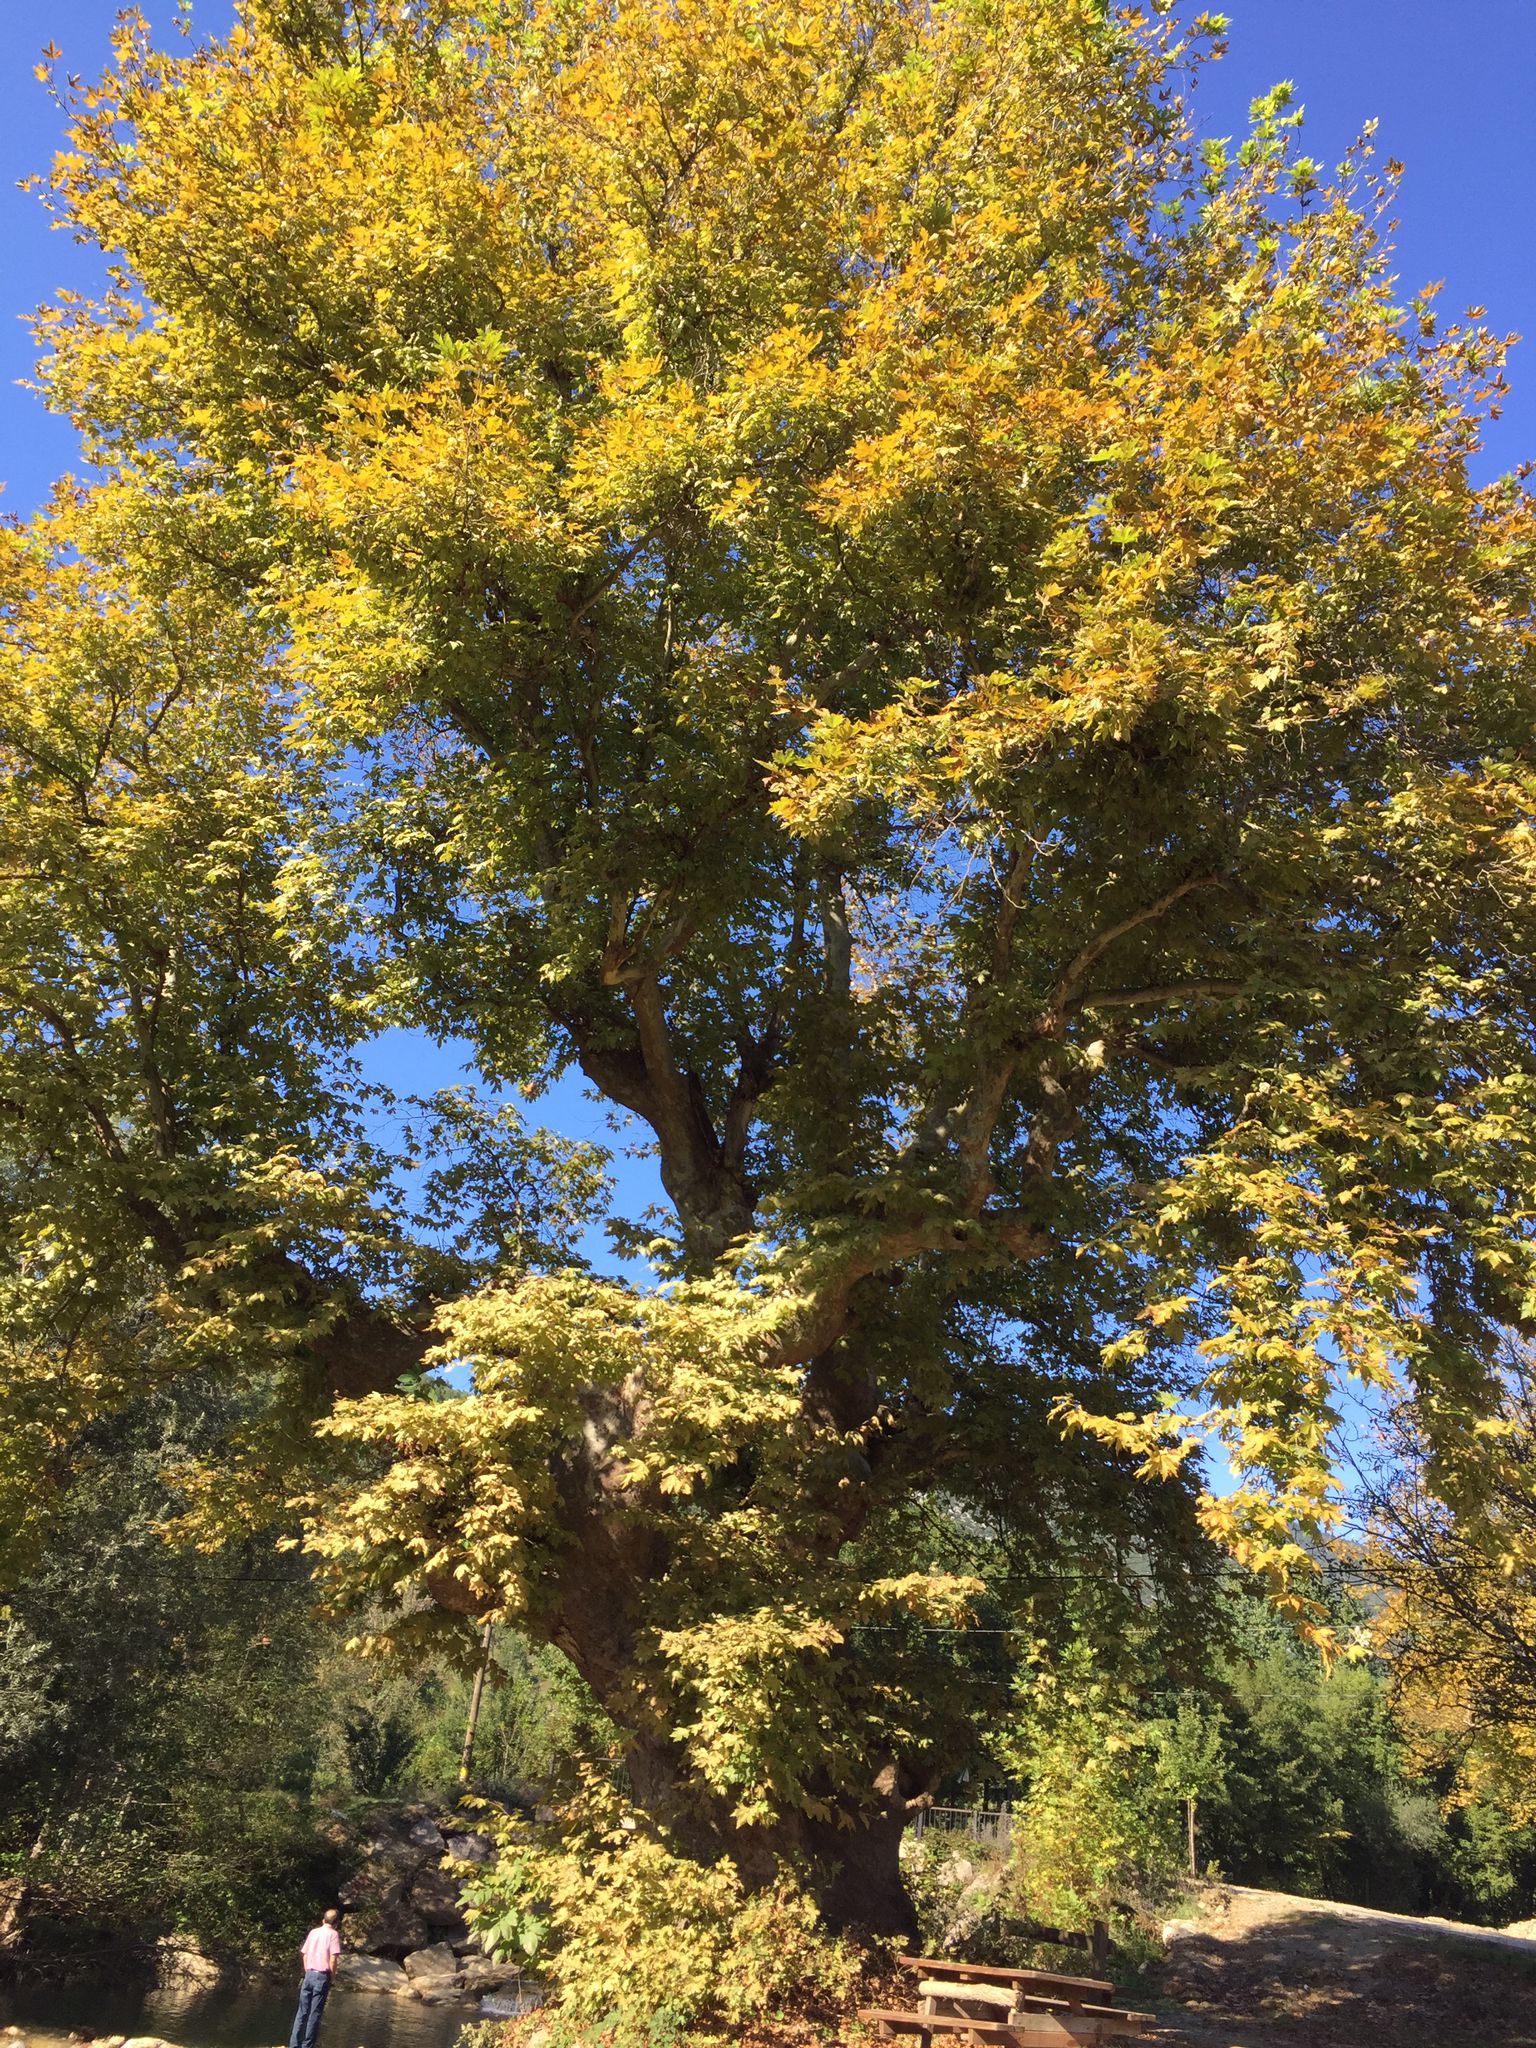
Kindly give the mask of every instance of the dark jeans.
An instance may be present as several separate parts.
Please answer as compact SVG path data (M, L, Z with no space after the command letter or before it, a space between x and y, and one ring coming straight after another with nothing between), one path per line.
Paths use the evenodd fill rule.
M307 1970L303 1975L296 2014L289 2040L289 2048L314 2048L333 1975L329 1970Z

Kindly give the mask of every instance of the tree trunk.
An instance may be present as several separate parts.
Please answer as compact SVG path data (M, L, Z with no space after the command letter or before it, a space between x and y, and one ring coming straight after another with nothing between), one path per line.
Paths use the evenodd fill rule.
M652 1498L641 1501L614 1449L639 1435L638 1394L627 1388L586 1390L582 1447L553 1467L565 1540L551 1573L547 1604L537 1618L537 1631L568 1657L605 1711L628 1736L625 1754L633 1803L663 1828L678 1852L705 1865L729 1858L751 1890L767 1885L792 1864L805 1864L829 1926L908 1938L917 1931L914 1910L902 1879L899 1848L914 1796L932 1790L928 1783L890 1757L872 1756L866 1796L824 1790L835 1817L820 1821L793 1810L768 1826L741 1828L731 1819L731 1801L702 1786L666 1724L667 1711L641 1679L650 1589L668 1573L673 1542ZM876 1379L857 1359L828 1351L816 1358L806 1397L829 1427L844 1435L870 1417L878 1397ZM856 1534L867 1505L863 1488L846 1488L847 1457L828 1483L827 1520L837 1544ZM445 1606L467 1614L476 1610L462 1583L445 1573L428 1588Z
M834 1933L854 1929L910 1941L917 1933L916 1913L904 1882L900 1860L900 1844L909 1816L898 1767L890 1765L874 1782L879 1804L873 1811L851 1815L851 1826L840 1827L834 1823L814 1823L808 1828L809 1846L824 1875L819 1893L823 1914Z
M561 1560L559 1606L539 1632L567 1655L602 1707L629 1738L625 1754L633 1803L665 1829L680 1852L706 1865L728 1856L750 1889L766 1885L793 1860L807 1862L828 1924L835 1932L855 1928L909 1939L916 1931L914 1910L902 1877L899 1850L907 1820L932 1784L900 1763L872 1758L867 1797L829 1795L835 1818L819 1821L794 1811L768 1827L739 1828L731 1819L730 1802L699 1785L664 1726L637 1722L638 1595L661 1566L665 1548L654 1531L626 1528L622 1518L588 1517L577 1524L581 1534ZM474 1611L459 1582L447 1578L430 1589L451 1611Z
M823 1821L792 1812L770 1827L739 1828L732 1820L728 1802L691 1782L677 1747L662 1734L634 1734L625 1755L633 1803L666 1830L677 1850L704 1865L729 1857L749 1890L767 1886L791 1864L809 1865L809 1879L831 1932L858 1931L909 1939L916 1934L916 1915L901 1872L900 1844L909 1816L910 1775L893 1764L871 1772L871 1796L866 1804L848 1800L834 1819Z
M483 1629L481 1658L477 1668L469 1707L458 1775L459 1783L466 1786L470 1783L474 1748L487 1673L491 1659L495 1626L488 1620Z
M20 1877L0 1880L0 1953L21 1947L24 1924L23 1916L27 1898L26 1881Z

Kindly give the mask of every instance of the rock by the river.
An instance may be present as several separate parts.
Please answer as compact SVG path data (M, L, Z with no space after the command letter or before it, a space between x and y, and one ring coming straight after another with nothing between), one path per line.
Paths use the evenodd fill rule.
M426 1809L408 1809L390 1817L366 1848L368 1859L410 1869L418 1868L424 1861L440 1858L444 1851L444 1835Z
M442 1990L452 1985L458 1973L459 1964L449 1943L439 1942L419 1949L404 1958L404 1969L415 1987L424 1990Z
M524 1972L516 1965L472 1957L464 1960L461 1966L464 1990L475 1997L502 1989L506 1985L519 1982Z
M338 1893L339 1904L348 1909L362 1905L393 1886L403 1888L404 1882L394 1864L370 1854L341 1887Z
M479 1833L468 1832L448 1834L445 1838L446 1853L453 1859L464 1862L489 1863L494 1857L494 1844L490 1837Z
M410 1982L402 1965L397 1961L379 1956L344 1952L337 1960L335 1980L339 1987L352 1991L404 1995L410 1990Z
M348 1914L347 1932L350 1945L370 1956L405 1963L414 1984L438 1990L451 1972L428 1962L413 1969L407 1958L439 1948L451 1948L456 1958L480 1952L463 1910L461 1883L495 1860L495 1839L454 1814L416 1805L373 1813L366 1838L355 1844L362 1857L338 1895Z
M402 1882L397 1881L381 1892L374 1910L365 1912L365 1929L361 1945L370 1953L399 1958L429 1942L430 1932L427 1921Z
M458 1885L446 1869L440 1866L421 1870L413 1880L410 1891L410 1903L432 1930L448 1930L450 1939L464 1938L469 1931L461 1907Z
M227 1974L224 1966L206 1955L197 1947L166 1937L155 1943L155 1967L157 1984L167 1988L215 1988L222 1984Z

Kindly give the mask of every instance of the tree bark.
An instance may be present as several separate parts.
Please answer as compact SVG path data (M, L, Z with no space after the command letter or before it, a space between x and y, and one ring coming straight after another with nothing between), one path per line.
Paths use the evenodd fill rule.
M917 1932L916 1914L901 1871L900 1844L914 1804L917 1780L898 1764L872 1770L868 1800L833 1801L839 1810L827 1821L792 1812L771 1826L740 1829L731 1819L728 1802L688 1783L678 1751L663 1737L637 1738L626 1754L633 1803L666 1829L675 1846L695 1861L708 1864L730 1859L749 1890L768 1885L791 1864L804 1864L827 1926L833 1933L854 1932L909 1939Z
M635 1575L633 1554L621 1565L610 1522L607 1540L574 1545L563 1576L562 1611L549 1632L629 1739L624 1755L633 1803L663 1829L682 1854L707 1865L729 1858L750 1890L769 1884L793 1861L809 1864L811 1880L829 1928L910 1938L917 1930L914 1911L902 1877L898 1848L910 1814L932 1789L924 1778L899 1763L872 1761L867 1797L828 1795L836 1814L828 1821L791 1811L770 1826L740 1828L732 1818L730 1801L700 1784L665 1726L644 1720L632 1681L638 1626L634 1609L646 1577Z
M900 1845L912 1808L907 1772L893 1763L878 1773L874 1781L875 1805L848 1817L848 1825L820 1822L808 1825L810 1851L825 1873L819 1899L826 1922L834 1932L857 1930L910 1940L917 1934L916 1914L901 1871Z
M494 1624L488 1620L483 1629L481 1659L476 1669L458 1775L459 1783L468 1786L471 1776L474 1748L486 1677L492 1654Z

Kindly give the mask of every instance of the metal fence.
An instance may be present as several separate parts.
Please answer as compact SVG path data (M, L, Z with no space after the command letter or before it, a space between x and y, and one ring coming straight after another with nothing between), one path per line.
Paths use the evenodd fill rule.
M920 1840L930 1831L1005 1846L1011 1835L1012 1818L1011 1809L930 1807L919 1811L913 1824L913 1835Z

